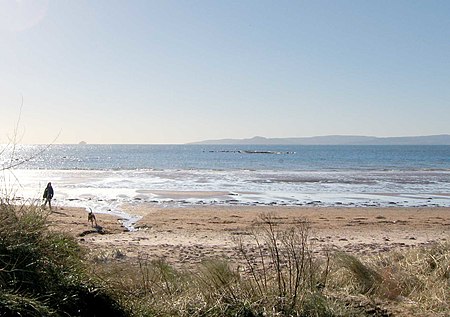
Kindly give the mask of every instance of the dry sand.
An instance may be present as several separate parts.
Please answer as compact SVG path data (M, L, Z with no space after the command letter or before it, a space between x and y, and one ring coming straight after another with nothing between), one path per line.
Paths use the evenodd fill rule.
M137 231L130 232L125 230L115 216L96 213L99 228L92 228L87 219L87 212L79 208L60 208L52 213L49 218L51 227L72 234L97 257L113 256L122 260L136 260L140 257L151 260L163 259L176 267L189 268L206 259L213 258L224 258L232 261L237 259L236 240L240 238L246 243L251 244L253 240L251 234L257 227L261 215L271 213L278 224L280 230L296 225L305 219L310 225L310 239L316 251L336 250L362 254L382 252L394 249L426 245L450 240L450 208L347 208L283 207L203 206L184 208L163 208L153 205L142 205L138 206L123 206L123 210L129 213L144 216L136 225Z

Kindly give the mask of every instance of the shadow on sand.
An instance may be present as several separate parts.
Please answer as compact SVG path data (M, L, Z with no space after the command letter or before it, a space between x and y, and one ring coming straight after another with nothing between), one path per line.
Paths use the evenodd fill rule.
M78 235L81 237L85 236L89 234L94 234L96 233L101 234L105 234L107 233L102 226L97 225L90 229L91 230L86 230Z

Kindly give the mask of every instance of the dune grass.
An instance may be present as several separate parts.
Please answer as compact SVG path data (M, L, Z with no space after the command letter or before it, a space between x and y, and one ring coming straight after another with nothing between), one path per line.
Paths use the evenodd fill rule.
M104 255L87 255L74 238L47 229L47 216L38 206L16 206L5 200L0 200L0 315L11 316L256 316L449 316L450 262L450 243L444 243L425 248L414 248L358 258L350 254L336 252L330 255L316 252L311 242L309 226L306 220L300 220L289 230L278 230L277 219L272 215L266 215L259 219L259 225L252 234L253 244L236 239L236 248L241 256L232 263L223 259L206 260L194 270L187 271L176 269L165 262L140 258L135 263L125 258L119 249Z
M126 316L125 312L99 283L89 278L84 261L84 253L75 239L64 234L48 230L46 223L46 216L41 209L36 206L17 206L2 198L0 202L0 316L98 316L102 312L110 313L116 316Z
M353 309L347 309L344 304L326 297L323 292L326 285L329 267L329 258L316 256L309 241L309 227L307 222L301 221L290 230L278 231L276 219L271 215L265 215L260 220L260 225L253 234L254 243L252 247L236 239L236 247L240 254L239 265L220 259L205 260L195 271L179 271L162 261L150 261L141 258L135 265L125 262L115 260L114 252L108 257L96 258L96 274L103 277L114 290L119 291L122 303L137 316L352 316Z
M336 252L332 255L316 253L309 239L310 233L308 222L301 220L290 230L278 230L275 216L267 215L259 219L260 226L253 234L254 242L251 247L240 240L235 241L241 258L232 263L222 259L204 261L195 271L177 270L163 261L152 261L142 258L134 264L117 257L120 251L112 252L110 256L96 258L96 271L121 299L121 304L133 312L134 316L342 316L450 316L449 297L450 244L446 243L426 248L413 248L409 250L389 252L375 256L357 258L353 255Z
M450 243L446 242L429 247L418 247L402 251L394 251L364 258L364 263L354 256L340 253L336 254L335 265L332 275L333 289L339 289L341 293L350 294L364 294L368 298L388 301L395 306L404 308L405 316L450 316L450 310L450 254Z

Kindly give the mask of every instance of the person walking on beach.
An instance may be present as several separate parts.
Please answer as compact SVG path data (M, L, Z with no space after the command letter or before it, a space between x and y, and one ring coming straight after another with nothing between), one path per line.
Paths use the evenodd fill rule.
M45 209L47 203L49 204L50 212L51 210L51 199L53 198L54 192L50 181L47 185L47 186L44 191L43 198L45 201L43 207Z

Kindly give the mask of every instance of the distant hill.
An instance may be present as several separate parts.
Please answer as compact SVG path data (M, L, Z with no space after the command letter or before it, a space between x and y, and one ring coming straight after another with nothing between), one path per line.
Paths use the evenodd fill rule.
M221 145L225 144L242 145L450 145L450 135L446 134L440 135L421 136L403 137L382 137L334 135L309 137L287 138L267 138L259 136L245 139L230 139L208 140L190 143L188 144L216 144Z

